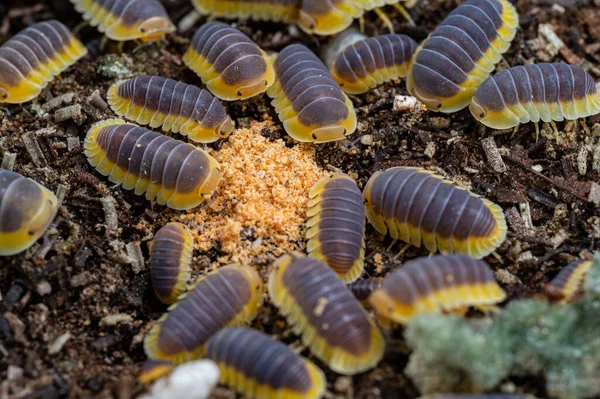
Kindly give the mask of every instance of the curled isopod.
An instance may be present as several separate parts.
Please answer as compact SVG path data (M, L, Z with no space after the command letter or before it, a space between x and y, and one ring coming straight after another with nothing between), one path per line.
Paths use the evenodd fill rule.
M139 40L143 42L150 42L161 38L167 34L176 31L175 27L170 20L166 10L159 0L71 0L78 12L82 14L83 19L103 33L111 40L120 41Z
M190 266L193 250L193 238L191 233L187 227L180 223L171 222L162 227L156 234L152 242L150 254L151 272L151 278L154 289L157 296L163 303L170 304L176 302L180 295L185 292L186 285L190 277Z
M491 270L485 262L461 255L438 255L427 258L420 258L407 262L400 268L394 271L385 277L380 288L374 291L369 298L369 302L381 320L385 322L391 321L395 323L405 324L415 315L426 312L446 312L459 310L474 306L484 309L505 299L506 294L497 283Z
M295 333L301 336L303 343L310 348L311 352L332 370L341 374L352 375L375 367L384 355L385 343L382 333L335 272L321 261L294 252L283 256L274 263L269 279L269 296L272 302L286 318Z
M142 125L148 125L153 128L160 127L166 132L170 131L181 134L196 142L209 143L229 136L234 128L234 124L222 103L210 93L195 86L156 76L140 76L128 80L119 82L110 87L107 96L108 101L114 112L118 115Z
M335 173L318 181L311 189L309 193L307 231L307 251L310 257L322 260L337 273L344 282L350 282L359 278L364 268L364 257L365 213L361 192L354 180L345 174Z
M242 1L230 0L192 0L193 4L200 14L226 18L251 19L261 21L270 21L286 23L295 23L298 19L301 0L246 0Z
M53 78L65 70L87 54L87 50L80 41L76 39L66 27L58 21L53 20L35 24L25 29L0 46L0 103L20 104L35 99Z
M481 258L493 252L506 239L507 227L503 211L499 206L451 183L440 176L425 169L412 167L394 167L372 175L364 189L363 196L365 201L367 218L377 231L418 247L423 246L432 253L438 252L464 254L477 258Z
M226 24L219 22L211 22L201 26L193 36L190 46L183 57L184 63L191 69L198 74L211 92L220 99L229 101L247 99L265 91L274 83L274 72L271 58L255 43L240 31Z
M228 328L217 333L207 343L206 357L216 363L221 371L220 382L229 386L250 399L274 399L278 398L293 399L314 399L321 398L325 391L326 382L324 374L320 369L311 362L301 357L282 343L276 341L262 332L243 327Z
M225 327L240 326L253 319L256 315L262 303L262 280L256 271L245 265L230 265L221 268L199 280L195 287L188 291L182 299L171 307L152 328L145 339L144 346L147 356L151 359L167 360L177 364L196 359L205 354L205 344L214 334Z
M303 45L295 44L286 47L278 56L275 62L275 68L276 80L273 86L269 89L268 94L273 99L272 103L287 133L297 141L320 143L342 139L355 131L357 123L355 111L352 103L334 80L321 60L311 51Z
M467 0L446 17L442 22L417 49L407 79L407 88L410 93L431 109L448 113L460 110L468 106L477 89L495 68L503 53L507 51L518 27L518 15L514 6L508 0Z
M183 210L193 208L210 198L216 189L222 177L218 162L206 152L194 146L129 123L119 119L108 119L95 124L89 129L84 145L85 153L89 162L101 174L108 177L111 182L122 185L125 190L135 189L135 194L140 195L145 194L146 200L156 200L159 205L166 205L172 209Z
M58 201L55 195L46 188L33 180L14 172L0 169L0 256L10 256L24 251L33 245L44 233L56 215L58 208Z
M418 44L413 39L405 35L397 34L387 34L358 41L347 47L337 56L331 68L331 73L334 79L347 94L361 94L385 82L406 77L411 63L411 59Z
M500 72L486 79L477 90L470 105L470 111L475 118L485 125L497 129L511 128L521 123L544 121L548 122L579 119L600 113L600 93L596 88L594 80L585 70L578 66L561 63L541 63L514 67Z

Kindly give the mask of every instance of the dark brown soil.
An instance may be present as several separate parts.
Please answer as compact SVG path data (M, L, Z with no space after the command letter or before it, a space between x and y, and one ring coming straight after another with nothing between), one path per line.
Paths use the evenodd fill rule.
M156 74L200 85L200 80L180 62L193 30L169 37L168 43L131 52L136 45L127 44L125 54L104 56L99 52L100 33L86 26L79 32L91 55L50 84L35 102L0 110L0 155L16 153L15 170L57 191L61 185L68 191L54 224L41 241L25 253L0 260L0 398L116 397L130 399L146 388L135 379L145 358L142 346L143 334L166 309L153 295L147 269L136 274L124 243L143 242L176 214L110 184L88 165L80 146L90 124L113 114L87 99L98 89L102 97L115 78L109 70L117 61L136 73ZM507 214L510 234L495 256L487 258L512 300L537 295L561 267L577 257L586 256L600 247L600 209L588 199L593 182L600 183L600 116L578 123L558 124L562 132L558 140L548 128L537 143L533 124L523 125L513 137L510 131L494 135L508 171L495 173L485 155L480 140L493 134L476 123L467 110L450 115L394 112L393 96L407 94L403 81L399 85L389 84L354 99L361 128L344 142L320 145L317 150L318 163L327 170L339 169L357 176L361 188L374 171L396 165L420 165L435 169L503 206ZM517 4L522 27L500 66L512 66L544 60L591 63L594 79L600 78L600 0L519 0ZM328 373L328 389L338 397L375 398L415 398L419 393L403 373L409 355L399 331L392 334L385 359L376 369L350 378ZM0 3L0 44L31 23L56 17L73 29L81 20L67 0L10 1ZM455 0L422 0L410 11L418 26L413 29L389 7L396 32L409 34L419 42L461 1ZM240 27L266 49L276 51L293 42L303 42L318 52L326 40L306 35L294 27L247 22ZM427 253L412 248L395 260L399 245L388 251L389 239L383 240L369 226L366 259L368 275L383 275L398 262ZM264 119L263 113L277 119L265 96L226 106L238 124ZM56 123L53 110L45 114L40 106L66 92L75 92L73 103L84 107L81 114L66 122ZM267 307L252 325L291 343L295 341L273 308ZM538 24L550 24L567 47L555 55L548 55L538 40ZM113 196L118 214L118 232L108 230L100 198ZM535 377L511 381L518 390L546 397L543 382ZM188 0L164 0L176 23L192 9ZM23 134L33 131L46 160L34 160L23 140ZM369 12L366 23L366 34L387 33L381 22ZM199 271L219 256L219 249L197 254ZM519 214L519 203L529 203L534 228L528 228ZM236 397L231 391L219 387L214 397ZM57 351L56 338L69 333L67 343ZM269 261L256 262L265 277ZM122 321L113 325L108 315L122 315ZM281 131L269 130L262 133L280 139ZM146 244L141 247L147 259Z

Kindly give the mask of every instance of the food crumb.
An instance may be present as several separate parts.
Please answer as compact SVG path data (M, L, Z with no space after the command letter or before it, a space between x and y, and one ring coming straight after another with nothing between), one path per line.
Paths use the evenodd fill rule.
M220 163L223 174L214 202L205 207L176 218L189 225L203 226L202 230L192 229L195 240L195 248L204 252L217 249L220 253L217 262L221 264L232 263L252 264L256 256L267 254L278 256L297 249L303 238L306 207L309 189L326 174L316 163L314 145L299 143L288 149L283 140L270 141L259 133L265 128L278 129L270 122L253 122L249 128L238 129L219 150L209 150L210 154Z

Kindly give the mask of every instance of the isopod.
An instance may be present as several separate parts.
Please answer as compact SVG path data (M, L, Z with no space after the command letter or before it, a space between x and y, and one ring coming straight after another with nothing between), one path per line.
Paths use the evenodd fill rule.
M478 259L486 256L496 249L506 239L507 227L503 211L499 206L451 183L440 176L425 169L412 167L396 167L377 172L368 181L363 192L366 208L367 219L380 234L388 234L394 239L399 239L416 247L423 246L431 252L454 253L468 255Z
M94 124L88 131L84 146L85 152L89 162L101 174L108 177L111 182L122 185L125 190L135 189L135 195L145 194L146 200L156 200L159 205L166 205L172 209L181 210L193 208L210 198L216 189L222 177L218 162L205 151L194 146L126 122L120 119L109 119Z
M407 76L413 54L417 46L416 42L408 36L399 34L387 34L358 41L344 49L336 58L331 69L331 74L335 80L346 93L353 94L361 94L383 83Z
M301 0L246 0L242 1L236 0L192 0L193 4L200 14L227 18L251 19L261 21L270 21L286 23L295 23L298 19Z
M355 131L357 123L356 116L352 102L333 79L324 64L314 53L304 46L299 44L294 44L286 47L278 56L275 62L276 81L268 91L268 95L273 99L272 103L287 133L297 141L320 143L342 139Z
M218 364L221 373L220 382L229 386L250 399L256 398L273 399L314 399L321 398L325 391L326 383L324 373L313 363L301 357L286 346L263 333L249 328L240 327L236 328L228 328L217 333L207 343L206 357Z
M373 368L378 364L383 355L385 344L381 331L370 318L356 299L333 270L319 260L296 253L290 253L279 258L274 264L269 277L269 296L272 302L286 318L295 333L301 336L303 343L310 348L311 352L332 370L340 374L351 375Z
M592 267L593 261L578 260L569 264L560 271L557 276L546 285L545 289L547 296L554 300L558 300L564 303L572 300L581 288L588 271Z
M170 20L166 10L159 0L71 0L78 12L82 14L83 19L103 33L111 40L120 41L139 40L145 43L159 39L169 33L173 32L177 29Z
M183 57L184 63L197 74L199 75L206 86L214 95L223 100L229 101L247 99L265 91L273 84L274 78L273 64L271 58L255 43L240 31L226 24L219 22L210 22L198 29L192 39L190 46Z
M407 88L410 93L431 109L447 113L455 112L468 106L477 89L495 68L495 64L499 62L503 53L507 51L518 27L518 15L513 5L508 0L468 0L453 11L429 36L416 51L407 79Z
M337 273L344 282L351 282L359 278L363 271L365 222L365 213L361 192L355 182L349 176L339 173L335 173L318 181L310 190L307 215L307 251L310 257L322 260Z
M57 213L58 207L58 201L55 195L46 188L38 183L15 172L0 169L0 256L8 256L17 254L24 251L33 245L45 232Z
M262 303L262 281L258 274L251 267L240 265L229 265L210 273L203 278L178 302L170 307L168 313L164 314L152 328L145 339L144 346L147 356L151 359L167 360L177 364L196 359L205 354L205 344L213 335L223 328L242 325L255 317Z
M585 70L578 66L561 63L541 63L514 67L500 72L486 79L477 90L470 105L470 111L475 118L485 125L497 129L502 129L514 127L521 123L536 122L536 129L538 121L548 122L579 119L600 113L600 94L597 90L593 79Z
M35 24L23 30L9 40L0 47L0 103L20 104L35 99L53 78L65 70L87 54L87 50L80 41L76 39L66 27L58 21L52 20Z
M415 315L426 312L445 312L458 310L473 306L483 308L501 302L505 299L506 294L497 283L489 266L483 261L460 255L438 255L427 258L420 258L406 262L402 267L394 271L385 277L380 288L374 291L370 296L368 300L380 319L396 323L405 324Z
M185 290L188 281L190 276L190 266L193 250L193 238L191 232L184 224L172 222L162 227L156 234L152 242L150 254L151 272L151 278L153 287L157 296L163 303L170 304L174 303Z
M141 76L127 80L119 82L110 87L107 96L108 101L114 112L118 115L142 125L148 125L153 128L161 127L163 131L179 133L196 142L209 143L229 136L234 128L234 124L222 103L210 93L195 86L157 76Z

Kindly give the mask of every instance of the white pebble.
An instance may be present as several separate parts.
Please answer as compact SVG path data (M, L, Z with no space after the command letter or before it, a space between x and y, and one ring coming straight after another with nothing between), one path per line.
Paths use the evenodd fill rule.
M412 110L420 106L421 103L414 97L408 96L397 95L394 99L393 110L397 112L404 112Z
M140 399L170 399L175 398L198 399L204 399L209 397L212 391L219 381L220 375L220 371L217 365L213 361L207 360L199 360L178 366L171 374L157 381L152 387L150 393L140 397Z

